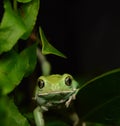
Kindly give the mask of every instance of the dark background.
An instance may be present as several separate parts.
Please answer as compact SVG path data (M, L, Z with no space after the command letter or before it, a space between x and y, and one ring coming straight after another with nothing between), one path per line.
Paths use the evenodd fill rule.
M40 11L38 17L38 24L41 25L50 43L66 55L69 59L63 59L59 57L53 56L47 56L51 63L52 67L53 73L60 73L69 72L73 74L80 75L85 75L95 76L104 72L110 70L114 68L120 67L120 10L119 3L114 1L109 2L101 1L92 1L78 0L74 1L68 0L41 0L41 6Z

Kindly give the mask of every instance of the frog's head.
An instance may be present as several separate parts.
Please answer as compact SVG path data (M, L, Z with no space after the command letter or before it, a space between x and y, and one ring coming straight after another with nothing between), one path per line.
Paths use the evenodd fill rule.
M53 104L57 104L65 102L71 99L71 100L74 99L76 94L78 90L79 85L70 74L66 74L60 75L56 74L54 75L44 76L40 76L37 81L37 86L35 96L39 105L43 106L47 104L51 105Z

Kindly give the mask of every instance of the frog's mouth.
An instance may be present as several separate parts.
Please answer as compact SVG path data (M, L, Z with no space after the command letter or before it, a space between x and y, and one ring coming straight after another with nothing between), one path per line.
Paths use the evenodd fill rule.
M62 92L58 91L56 91L47 93L38 94L38 96L45 96L50 95L48 96L53 95L64 95L75 92L73 91L60 91Z
M76 90L72 91L63 91L59 92L55 91L57 92L46 93L38 94L38 97L42 99L48 100L49 102L49 100L54 101L59 101L64 99L65 100L69 99L69 97L73 95L74 93L75 95Z
M42 93L37 94L36 99L39 105L44 106L50 107L51 106L59 104L65 103L67 107L69 105L71 100L74 100L77 92L77 89L70 91L60 91L62 92L58 91L59 92L55 91L57 92Z

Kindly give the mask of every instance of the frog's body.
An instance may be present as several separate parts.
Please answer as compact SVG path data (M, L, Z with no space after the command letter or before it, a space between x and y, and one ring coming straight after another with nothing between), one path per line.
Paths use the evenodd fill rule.
M56 75L42 76L41 76L38 78L37 85L35 93L35 98L40 107L39 106L39 111L43 112L44 111L48 110L51 107L59 106L61 104L65 104L66 107L70 107L69 106L72 100L74 100L77 93L79 89L79 85L73 78L70 74L62 74L64 75L54 74ZM39 123L42 123L40 124L37 124L37 126L44 126L44 121L41 117L43 115L41 114L42 115L38 118L41 118L40 121Z

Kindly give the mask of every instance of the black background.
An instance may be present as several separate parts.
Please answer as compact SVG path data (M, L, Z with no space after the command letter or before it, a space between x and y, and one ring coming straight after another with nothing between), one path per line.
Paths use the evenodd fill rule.
M107 2L103 1L89 1L82 0L84 1L78 0L74 1L64 0L41 0L40 11L38 17L38 24L41 25L50 43L66 55L67 55L68 59L64 59L54 56L48 56L52 66L53 73L60 73L69 72L73 74L80 75L89 75L93 76L115 68L120 67L120 12L119 3L115 1L111 1Z

